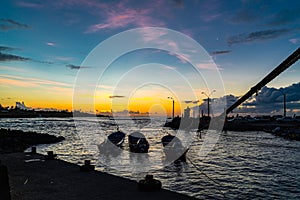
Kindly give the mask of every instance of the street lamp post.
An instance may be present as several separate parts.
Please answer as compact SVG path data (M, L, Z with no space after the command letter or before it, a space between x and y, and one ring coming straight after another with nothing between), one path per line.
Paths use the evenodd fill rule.
M283 94L284 98L284 117L286 117L286 94L285 93Z
M208 118L210 115L210 102L209 104L210 100L210 96L211 96L213 92L216 92L216 90L214 90L208 95L204 92L200 93L203 94L207 97L207 108Z
M286 93L285 93L280 90L279 91L283 96L283 109L284 117L286 117Z
M168 99L172 99L172 119L174 119L174 98L172 97L168 97Z

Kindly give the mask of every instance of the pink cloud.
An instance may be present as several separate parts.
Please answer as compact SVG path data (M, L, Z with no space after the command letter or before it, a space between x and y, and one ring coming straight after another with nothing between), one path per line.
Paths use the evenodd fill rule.
M205 62L196 64L196 67L199 69L214 70L219 70L223 69L219 67L221 66L217 66L213 61L207 61L209 62Z
M205 22L210 22L215 20L221 17L222 16L222 12L220 10L220 6L221 8L222 1L218 0L209 0L211 1L206 1L201 4L201 6L203 10L202 14L200 15L200 19Z
M61 87L54 86L52 87L47 88L50 90L48 91L56 92L60 93L69 94L73 92L73 88L69 88Z
M69 57L58 56L56 57L53 58L60 61L70 61L74 59L73 57Z
M52 81L46 80L36 79L32 78L28 78L12 76L7 76L7 77L0 75L0 83L1 87L7 87L9 88L11 86L15 87L30 88L41 88L44 92L46 89L47 93L51 92L56 94L57 93L62 94L66 94L64 95L70 94L73 92L73 88L71 87L65 87L66 84Z
M32 78L19 76L7 75L0 75L0 78L2 82L4 82L14 84L22 87L31 86L39 86L43 85L58 86L68 87L72 87L72 85L70 84L48 80L42 79Z
M180 61L180 62L184 64L188 63L188 58L184 55L176 54L172 52L168 52L169 55L177 57Z
M101 84L103 85L98 85L97 88L100 89L112 90L116 87L109 85L105 85ZM89 85L92 87L94 87L94 85Z
M7 78L1 78L0 76L0 80L1 86L4 86L5 87L10 85L22 87L32 87L37 85L29 82L26 82L18 80L11 79Z
M18 68L14 67L6 66L0 66L0 70L16 71L20 72L24 72L26 70Z
M140 32L143 37L144 42L148 42L155 41L157 44L159 41L159 44L165 44L166 41L161 39L160 38L168 33L167 32L166 30L158 29L153 30L155 29L148 30L150 29L144 28L146 29L141 29Z
M289 39L289 42L294 43L292 44L296 44L299 43L300 39L300 38L291 38L293 39Z
M32 8L41 8L44 6L41 4L33 3L20 1L20 2L17 3L17 5L21 7Z
M147 3L135 1L129 2L128 0L120 1L111 1L103 2L96 0L62 0L58 1L46 1L51 4L51 8L58 9L64 9L78 7L81 9L88 9L89 14L95 15L99 19L99 23L95 23L88 27L85 33L93 33L105 29L113 29L125 27L130 25L136 27L158 26L163 27L165 26L165 23L160 20L158 20L157 15L159 14L165 16L170 15L170 7L175 6L169 2L160 0ZM20 1L17 5L24 7L38 8L45 7L44 4L31 3L24 1ZM70 20L67 21L70 23L75 23L81 20L73 16L69 16ZM141 4L143 8L139 8ZM158 14L158 9L160 10Z
M175 72L176 68L175 66L170 66L164 65L163 68L170 70L174 70Z
M102 15L105 19L101 23L95 24L90 26L86 32L87 33L93 33L107 28L112 29L125 27L129 25L140 27L155 26L164 26L165 24L151 16L153 16L154 9L150 8L142 9L138 9L127 7L122 2L115 5L110 5L105 7L108 9L103 9L102 11Z
M203 15L202 14L201 19L206 22L210 22L215 20L222 16L221 14L206 14L208 15Z
M182 33L192 38L194 37L194 33L192 29L184 29L180 31L182 32Z
M107 9L108 7L109 6L105 3L102 3L98 1L94 0L59 0L61 1L56 1L54 2L54 6L57 8L63 8L77 6L83 7L94 8L99 9L99 8L103 9Z

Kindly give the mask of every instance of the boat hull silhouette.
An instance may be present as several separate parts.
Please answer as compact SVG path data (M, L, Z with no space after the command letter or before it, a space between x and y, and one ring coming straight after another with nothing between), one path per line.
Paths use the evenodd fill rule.
M182 144L182 143L179 138L176 137L169 134L163 137L162 137L161 141L164 148L165 158L167 161L182 162L186 162L186 154L188 150Z
M111 133L103 143L98 146L100 152L106 154L111 154L120 153L121 151L122 146L124 142L126 134L120 131L115 132Z
M148 153L149 147L150 146L147 140L143 134L139 132L134 132L129 135L128 136L129 148L130 152L139 153Z

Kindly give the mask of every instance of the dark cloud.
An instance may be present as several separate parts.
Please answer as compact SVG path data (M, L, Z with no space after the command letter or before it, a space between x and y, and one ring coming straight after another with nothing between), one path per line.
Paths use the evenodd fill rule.
M109 96L109 98L124 98L126 96L118 95L113 95Z
M29 58L16 55L6 53L2 53L3 51L7 51L20 50L20 49L12 47L4 46L0 46L0 62L15 61L30 61L39 63L48 64L53 64L53 62L46 61L42 61Z
M0 51L5 51L16 50L16 48L5 46L0 46Z
M4 98L6 97L0 99L4 101L5 100L10 100L14 98L8 97ZM1 103L0 106L1 108Z
M290 86L283 88L278 88L280 89L269 87L263 87L257 96L253 96L252 99L247 102L243 104L241 109L239 109L239 112L252 113L283 113L283 104L284 94L286 94L286 101L287 109L300 109L300 81L299 83L293 84Z
M286 10L282 10L282 11L275 14L272 18L267 24L271 26L278 26L283 25L290 24L295 22L299 24L300 16L300 9L298 8L299 9Z
M291 116L295 113L299 116L300 104L300 82L284 88L263 87L256 97L256 94L250 98L239 107L233 110L233 113L248 114L253 115L267 114L272 115L279 114L283 114L283 104L284 94L286 94L286 98L287 114ZM227 95L220 98L215 98L211 99L210 104L210 113L216 116L224 112L226 108L234 104L239 98L239 96ZM204 113L206 116L207 112L207 99L200 104L191 108L195 113L196 117L199 115L199 111Z
M26 2L21 2L23 1L17 3L17 5L21 7L30 8L40 8L45 7L41 4Z
M187 104L193 103L194 104L200 103L199 102L199 100L194 101L192 100L185 100L187 101L182 101Z
M180 8L184 6L184 4L183 0L173 0L174 4L178 7L180 7Z
M252 9L247 8L247 9L240 10L231 20L231 22L236 23L249 23L257 20L258 18L259 20L259 13L254 12L254 10Z
M291 102L300 101L300 82L296 84L292 84L292 85L288 87L283 89L283 92L287 94L287 102ZM300 108L300 105L299 106Z
M287 87L278 89L276 88L263 87L261 91L258 94L255 99L256 100L255 103L258 104L268 103L277 102L277 103L283 101L283 94L286 94L287 96L287 101L300 101L300 82L298 83L297 83Z
M0 58L0 62L15 61L30 61L39 63L48 64L53 64L52 62L46 61L42 61L36 60L29 58L16 55L6 53L2 53L1 51L7 51L14 50L18 50L18 48L16 48L5 46L0 46Z
M31 59L31 61L44 64L51 64L49 65L54 64L56 63L49 61L45 61L35 60Z
M0 30L7 31L7 30L18 29L26 29L30 27L26 24L23 24L15 21L11 19L0 18Z
M28 58L24 57L11 54L1 53L0 51L0 62L7 61L28 61L32 59Z
M80 66L71 64L67 64L69 65L66 65L66 67L71 69L74 70L75 69L76 70L84 68L91 68L86 66Z
M248 33L235 35L228 38L227 41L227 42L229 45L241 43L247 43L256 41L260 41L265 40L277 38L284 35L288 34L296 30L297 29L271 29L267 30L259 31Z
M231 52L231 50L224 50L220 51L215 51L210 53L210 55L217 55L226 54Z

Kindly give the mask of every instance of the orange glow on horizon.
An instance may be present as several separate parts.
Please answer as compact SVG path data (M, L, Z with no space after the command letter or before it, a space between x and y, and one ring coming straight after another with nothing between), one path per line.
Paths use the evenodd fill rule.
M59 83L47 81L46 80L40 85L34 82L30 81L10 79L1 77L0 79L1 85L0 84L1 96L2 98L0 104L5 107L10 106L8 107L15 106L15 102L24 102L26 106L35 109L39 108L44 109L49 109L66 110L70 111L75 110L80 110L84 112L92 112L96 113L105 112L121 112L125 110L143 113L148 113L157 115L172 116L172 100L166 98L171 95L169 92L155 88L136 91L129 99L128 97L108 98L112 94L104 91L97 91L94 96L82 96L78 105L73 106L73 88ZM175 98L175 116L183 114L184 105L181 104L179 100ZM93 102L94 105L87 104L86 102ZM42 79L37 81L42 82ZM93 101L86 101L87 99Z

